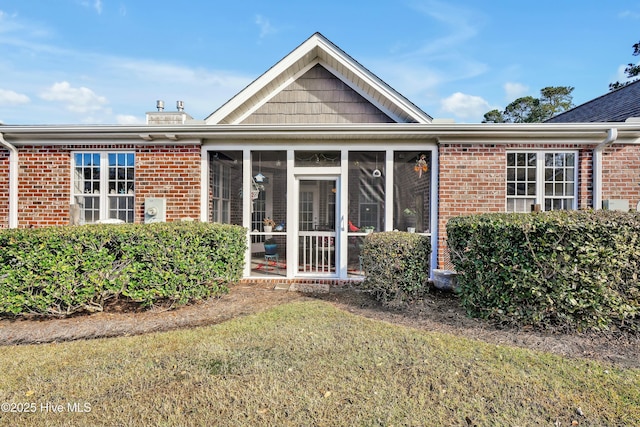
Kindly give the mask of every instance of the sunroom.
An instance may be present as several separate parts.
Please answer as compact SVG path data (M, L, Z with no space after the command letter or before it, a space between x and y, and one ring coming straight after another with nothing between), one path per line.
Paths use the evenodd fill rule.
M326 142L322 144L253 145L249 144L223 146L219 144L203 145L203 156L206 160L206 206L201 206L207 221L241 225L249 231L244 278L299 279L356 279L364 276L361 259L361 249L366 234L384 231L407 231L432 236L435 225L437 151L435 145L422 144L418 145L352 144Z

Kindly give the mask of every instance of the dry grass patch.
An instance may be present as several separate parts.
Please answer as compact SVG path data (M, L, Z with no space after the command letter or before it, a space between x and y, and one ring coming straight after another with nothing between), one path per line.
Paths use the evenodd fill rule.
M570 425L574 420L581 425L638 425L640 421L640 370L620 369L590 361L572 360L549 354L492 345L448 335L425 332L350 315L320 301L285 304L265 312L210 327L124 338L4 348L0 360L4 374L0 380L0 402L36 404L35 413L0 413L0 424L13 426L78 425L196 426L207 425L386 425ZM90 412L71 413L68 405L75 403L90 405ZM47 403L64 405L61 413L46 412Z

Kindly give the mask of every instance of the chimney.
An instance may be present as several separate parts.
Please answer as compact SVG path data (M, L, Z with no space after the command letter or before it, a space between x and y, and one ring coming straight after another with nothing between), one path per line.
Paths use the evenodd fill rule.
M157 111L146 113L148 125L180 125L193 120L191 116L184 111L184 101L176 101L177 111L165 111L165 104L163 100L157 100L156 105Z

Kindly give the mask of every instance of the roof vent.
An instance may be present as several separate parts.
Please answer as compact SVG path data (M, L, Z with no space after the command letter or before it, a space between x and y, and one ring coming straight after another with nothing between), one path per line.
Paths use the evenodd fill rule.
M157 100L156 107L159 112L162 112L164 109L164 101L162 100Z
M177 101L177 109L179 112L183 112L184 110L184 102L182 101Z

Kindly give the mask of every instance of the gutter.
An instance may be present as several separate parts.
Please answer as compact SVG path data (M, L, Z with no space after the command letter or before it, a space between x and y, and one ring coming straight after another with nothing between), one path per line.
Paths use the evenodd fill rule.
M3 135L0 131L0 144L9 150L10 153L9 162L9 228L18 228L18 151L15 146L14 146L4 139Z
M618 128L610 128L607 132L606 138L600 143L596 147L593 151L593 206L594 210L598 210L602 209L602 158L604 149L613 144L618 138Z

